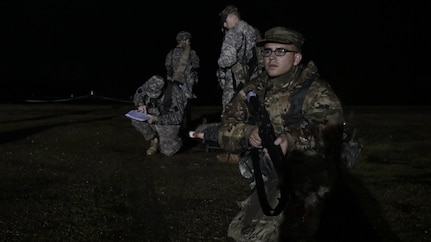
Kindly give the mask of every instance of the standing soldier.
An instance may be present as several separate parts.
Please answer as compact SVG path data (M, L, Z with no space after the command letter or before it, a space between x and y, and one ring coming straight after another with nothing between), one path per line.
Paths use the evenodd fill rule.
M178 84L183 91L188 100L187 102L185 114L184 126L187 126L187 124L190 120L191 113L190 112L190 100L195 97L193 91L193 87L198 81L198 75L197 70L200 66L200 60L195 50L191 49L191 42L192 36L189 32L185 31L181 31L177 33L176 38L177 43L176 47L170 50L166 56L165 61L165 65L167 73L167 79Z
M218 66L217 75L220 86L223 90L222 97L222 117L226 106L231 100L238 89L248 81L251 75L248 65L250 60L254 57L253 50L255 48L256 36L255 29L241 18L239 10L234 5L229 5L219 14L221 24L223 24L223 30L225 33L220 55L218 59Z
M239 10L233 5L227 5L219 15L220 17L220 23L223 25L222 30L224 33L224 37L219 58L218 59L218 69L216 73L220 86L222 89L222 109L221 118L224 114L226 105L228 104L239 89L249 80L252 75L249 67L249 63L255 56L254 52L255 50L256 36L255 29L241 18ZM222 161L238 162L240 156L237 154L224 153L217 155L217 160Z

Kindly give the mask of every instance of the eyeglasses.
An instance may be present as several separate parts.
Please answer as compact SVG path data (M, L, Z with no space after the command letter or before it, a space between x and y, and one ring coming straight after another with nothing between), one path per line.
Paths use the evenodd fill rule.
M269 57L274 51L275 56L284 56L287 52L297 53L297 51L294 51L288 50L284 48L278 48L274 49L266 48L262 50L262 53L264 57Z

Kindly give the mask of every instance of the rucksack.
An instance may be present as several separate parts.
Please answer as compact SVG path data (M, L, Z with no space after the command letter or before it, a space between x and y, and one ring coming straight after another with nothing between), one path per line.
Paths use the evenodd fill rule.
M357 132L356 128L349 124L345 122L343 125L343 132L341 152L341 161L343 166L349 168L353 168L357 164L359 156L362 150L363 146L362 142L357 136ZM297 124L303 120L303 115L301 111L304 100L308 90L314 80L312 77L303 83L301 87L296 90L290 97L291 106L288 115L289 119L289 123Z

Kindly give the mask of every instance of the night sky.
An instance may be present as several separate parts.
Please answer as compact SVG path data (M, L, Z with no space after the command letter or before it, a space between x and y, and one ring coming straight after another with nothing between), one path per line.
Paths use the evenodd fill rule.
M205 105L212 104L221 105L221 91L218 87L216 76L217 60L223 37L220 29L218 13L229 3L235 4L241 11L243 20L257 27L262 33L274 26L284 26L296 29L304 34L306 41L303 47L304 61L314 60L322 76L331 83L345 105L431 105L427 88L430 81L429 39L431 2L421 4L408 1L398 3L380 0L333 3L326 1L228 1L202 1L195 3L184 1L165 2L155 1L150 4L145 1L22 1L1 1L1 55L0 72L2 83L0 94L2 101L41 98L59 98L86 95L93 91L97 95L128 100L137 88L153 74L165 75L164 60L168 51L176 45L175 35L183 29L193 34L192 45L201 59L200 78L195 90L198 98L195 103Z

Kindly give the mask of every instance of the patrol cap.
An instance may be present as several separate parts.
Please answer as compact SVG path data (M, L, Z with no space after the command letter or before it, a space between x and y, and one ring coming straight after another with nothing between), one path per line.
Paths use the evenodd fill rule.
M181 31L176 35L176 39L179 43L179 41L183 41L189 39L193 38L192 37L192 36L189 32L185 31Z
M221 23L225 22L228 15L235 12L238 13L239 13L239 10L233 5L229 5L225 7L222 12L219 13L220 19L220 23Z
M158 75L153 75L151 78L146 81L144 85L144 89L147 95L151 98L157 98L161 95L163 88L165 84L164 78Z
M300 50L305 40L304 36L300 33L295 30L289 28L281 27L273 27L265 32L264 37L264 38L258 41L257 41L256 45L258 46L262 46L266 43L270 42L275 43L289 44L293 44Z

